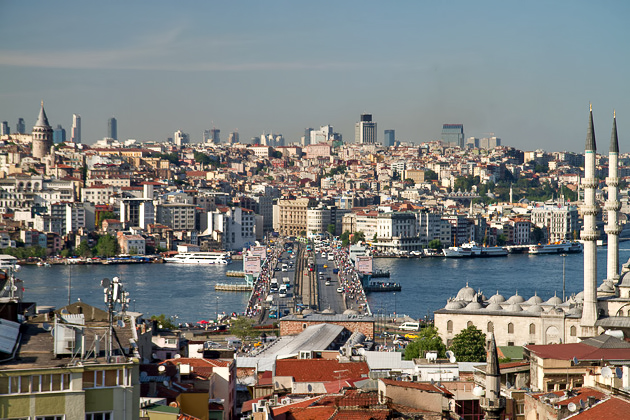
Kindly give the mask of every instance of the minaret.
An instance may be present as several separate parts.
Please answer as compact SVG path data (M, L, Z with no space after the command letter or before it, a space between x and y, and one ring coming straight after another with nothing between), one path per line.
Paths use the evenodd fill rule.
M492 332L488 344L487 355L485 396L480 399L480 406L486 413L486 419L491 420L500 420L501 414L505 407L505 398L500 396L500 371L495 338Z
M41 159L48 154L53 143L53 130L49 123L44 108L43 100L41 103L41 107L38 119L32 131L32 156L35 158Z
M616 120L616 113L613 111L613 124L609 155L609 175L606 179L606 183L608 188L608 195L605 207L608 217L608 222L605 230L608 240L607 265L607 279L616 284L619 279L619 235L622 231L618 221L618 217L621 206L618 195L618 186L619 182L618 173L618 157L619 151Z
M589 123L586 140L585 155L585 174L582 183L584 187L584 202L582 208L582 213L584 221L581 237L584 243L584 298L581 322L582 330L581 336L594 336L596 332L595 324L597 320L597 255L596 242L598 238L598 233L596 229L596 216L598 212L598 208L595 197L597 183L595 176L596 143L594 130L592 108L592 104L590 108Z

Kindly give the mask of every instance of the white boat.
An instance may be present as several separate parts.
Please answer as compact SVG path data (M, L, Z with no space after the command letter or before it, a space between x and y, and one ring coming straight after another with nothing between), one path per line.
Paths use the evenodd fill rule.
M225 252L183 252L170 257L164 258L164 261L168 263L185 264L209 265L220 264L227 264L231 263L231 258L229 253Z
M546 254L569 253L578 253L582 252L582 244L578 242L568 242L562 241L557 243L531 245L528 250L529 254Z
M444 256L448 258L482 257L494 257L507 256L509 251L504 247L487 247L479 246L476 242L472 241L463 244L458 247L451 247L443 250Z

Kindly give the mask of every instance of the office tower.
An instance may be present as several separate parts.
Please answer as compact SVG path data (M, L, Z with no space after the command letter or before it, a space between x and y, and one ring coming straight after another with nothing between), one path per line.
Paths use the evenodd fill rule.
M214 128L210 130L210 136L209 141L215 144L219 144L220 142L220 130L215 128Z
M1 135L9 135L10 133L10 129L7 121L3 121L1 125L0 134Z
M442 135L441 141L449 146L457 146L463 149L464 145L464 135L463 124L443 124Z
M493 149L496 147L501 145L501 139L494 136L490 137L488 137L480 139L479 144L479 148L484 149Z
M480 146L480 139L475 137L468 137L470 138L466 139L466 147L469 148L479 148Z
M24 118L18 118L18 122L16 126L16 132L19 134L25 134L26 130L25 122Z
M74 143L81 143L81 116L77 114L73 114L73 123L71 133L71 141Z
M118 139L117 132L117 122L116 118L112 117L108 119L108 133L107 137L110 138L117 140Z
M56 144L62 143L66 141L66 131L59 123L56 128L53 131L53 143Z
M355 142L358 144L373 144L377 143L377 123L372 121L372 114L361 114L360 121L355 124Z
M174 143L178 146L182 147L181 146L189 144L189 136L187 133L183 133L180 129L174 133Z
M231 132L228 137L228 143L231 144L239 143L239 134L236 130L236 132Z
M312 133L314 129L312 128L306 128L304 134L304 135L301 140L301 145L304 147L310 144L311 144L311 133Z
M395 146L395 130L384 130L384 146L388 147L392 147Z
M40 111L37 122L33 128L32 135L32 157L41 159L49 153L53 143L53 130L48 121L44 108L43 101L42 102Z
M582 336L594 336L597 332L596 322L598 317L597 310L597 250L596 243L599 236L596 224L596 220L599 209L596 200L596 190L599 182L595 177L596 144L593 121L592 106L591 106L586 140L585 155L584 178L582 182L584 189L584 203L582 207L583 220L583 229L581 233L584 249L584 289L583 308L581 320Z

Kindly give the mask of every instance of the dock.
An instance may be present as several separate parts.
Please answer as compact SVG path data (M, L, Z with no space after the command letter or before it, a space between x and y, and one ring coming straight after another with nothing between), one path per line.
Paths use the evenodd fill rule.
M244 278L245 276L245 275L244 271L237 271L231 270L226 272L226 276L229 277L233 277Z
M250 284L245 283L231 284L220 283L215 285L215 290L220 291L232 291L236 292L247 291L252 291L254 287Z

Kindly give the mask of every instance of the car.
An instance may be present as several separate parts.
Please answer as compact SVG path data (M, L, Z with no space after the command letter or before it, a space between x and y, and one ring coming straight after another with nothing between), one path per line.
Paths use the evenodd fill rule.
M344 291L345 290L341 287L339 287L338 289L337 287L337 292L339 293L343 293Z
M324 264L323 267L324 268L326 268L324 269L328 268L328 265Z
M253 344L254 347L259 347L263 345L263 343L259 341Z
M327 286L331 285L331 282L330 281L326 281L325 284Z
M407 335L406 333L404 337L409 340L413 340L418 338L418 335L416 334L412 334L408 333Z

